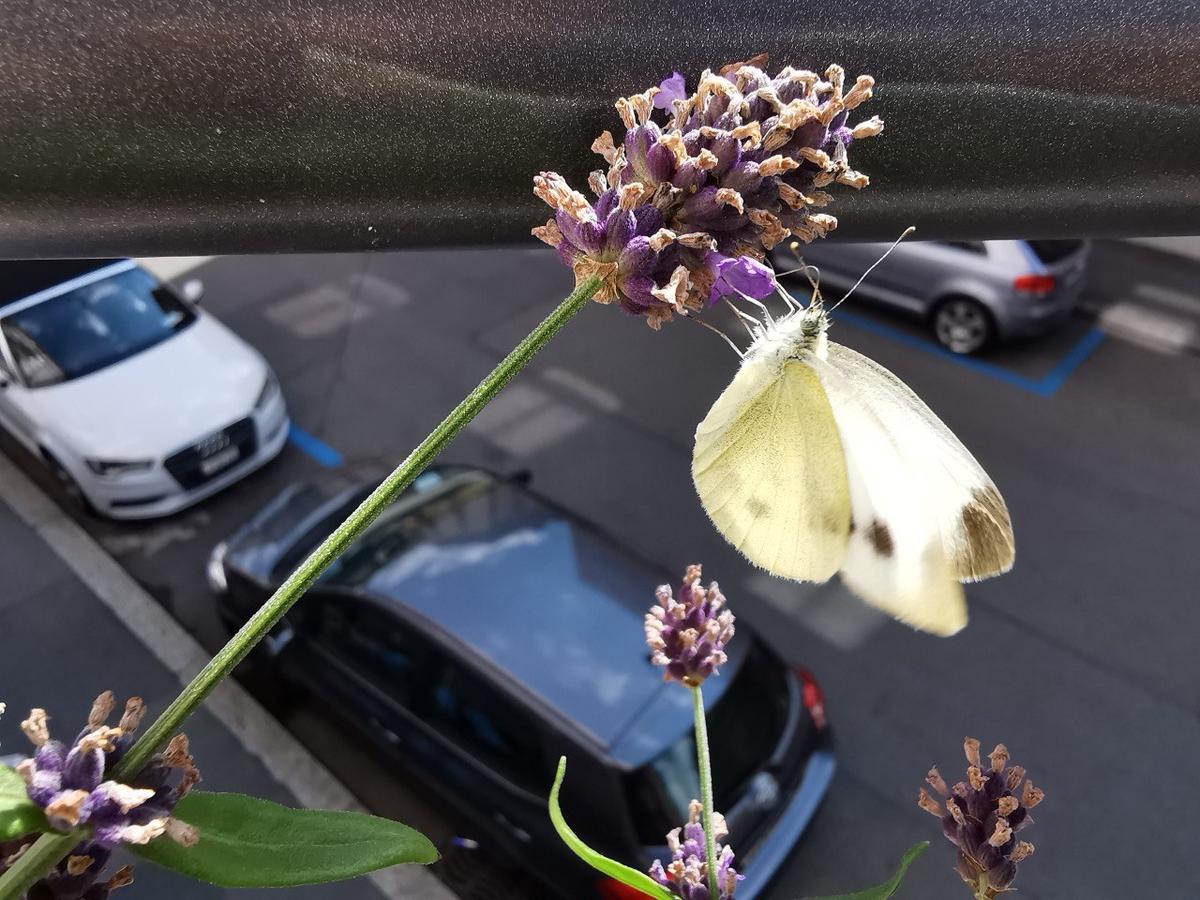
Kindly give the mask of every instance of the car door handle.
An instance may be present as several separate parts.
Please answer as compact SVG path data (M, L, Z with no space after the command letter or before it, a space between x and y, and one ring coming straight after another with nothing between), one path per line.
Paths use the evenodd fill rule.
M523 843L529 843L531 840L531 835L526 831L518 826L514 825L503 813L498 812L493 815L493 820L502 827L517 840Z
M401 736L385 725L378 718L371 718L369 721L371 728L383 738L387 743L393 747L400 747L404 745L404 741Z

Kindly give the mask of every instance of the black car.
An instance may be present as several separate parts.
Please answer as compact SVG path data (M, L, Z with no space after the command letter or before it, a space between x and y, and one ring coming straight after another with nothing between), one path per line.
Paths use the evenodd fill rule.
M600 877L573 857L553 831L545 803L558 757L570 758L562 805L569 822L594 848L642 869L666 853L664 834L686 821L687 802L698 794L689 692L664 682L643 641L642 620L657 584L675 580L517 481L463 466L429 470L342 555L264 646L283 682L326 701L443 800L462 829L494 852L534 872L563 897L627 898L641 895ZM826 790L835 768L819 688L806 671L791 669L742 623L726 665L706 686L718 808L725 812L745 879L738 897L756 897L797 841ZM331 473L321 480L288 489L214 552L209 571L226 624L237 627L371 487L355 476Z

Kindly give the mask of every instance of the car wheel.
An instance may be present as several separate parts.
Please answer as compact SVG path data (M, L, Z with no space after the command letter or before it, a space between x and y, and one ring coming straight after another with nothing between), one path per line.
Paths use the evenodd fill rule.
M94 513L94 508L81 487L75 479L55 457L47 451L43 451L44 458L47 464L72 508L79 512L90 514Z
M995 326L990 312L978 301L964 297L955 297L942 302L935 311L932 322L934 334L940 344L952 352L959 354L969 354L977 352L991 343L995 336Z

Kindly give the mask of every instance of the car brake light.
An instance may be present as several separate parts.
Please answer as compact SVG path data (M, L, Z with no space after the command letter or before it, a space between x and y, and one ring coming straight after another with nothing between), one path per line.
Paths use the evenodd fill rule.
M1013 287L1017 292L1039 295L1045 295L1050 293L1055 289L1056 281L1054 275L1044 274L1024 274L1014 278Z
M603 878L597 884L599 895L604 900L653 900L649 895L637 889L611 878Z
M824 730L827 726L827 722L823 691L813 675L805 668L797 666L792 669L801 680L803 685L803 704L810 714L818 730Z

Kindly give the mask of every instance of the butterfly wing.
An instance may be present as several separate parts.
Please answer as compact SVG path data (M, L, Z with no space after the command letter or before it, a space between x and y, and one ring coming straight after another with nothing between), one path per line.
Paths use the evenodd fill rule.
M850 523L850 494L841 439L826 392L812 367L793 358L778 365L752 358L746 362L697 428L693 461L693 479L703 507L721 533L752 562L777 575L800 580L826 581L838 570L845 552Z
M960 582L976 581L1009 571L1014 563L1015 545L1010 517L1005 502L989 476L954 434L907 385L885 368L849 348L829 342L828 360L882 425L897 438L897 442L923 489L924 507L936 521L951 568Z
M1013 558L1013 538L1007 511L991 480L965 448L917 396L889 371L851 350L830 342L826 358L810 361L828 395L844 445L854 524L841 570L845 583L863 598L909 624L939 634L951 634L966 625L966 607L960 581L976 580L1009 569Z

